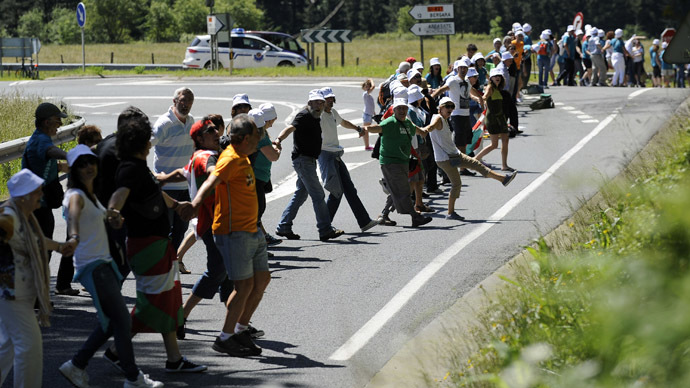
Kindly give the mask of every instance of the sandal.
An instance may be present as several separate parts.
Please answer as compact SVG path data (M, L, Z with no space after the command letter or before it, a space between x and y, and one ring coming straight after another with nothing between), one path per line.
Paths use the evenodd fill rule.
M184 263L183 262L179 262L179 272L182 274L191 274L191 271L187 269Z

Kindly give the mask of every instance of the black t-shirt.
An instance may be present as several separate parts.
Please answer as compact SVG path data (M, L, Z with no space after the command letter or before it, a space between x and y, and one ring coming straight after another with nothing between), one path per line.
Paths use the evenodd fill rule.
M96 151L99 161L99 166L98 177L99 181L97 197L104 206L107 206L110 198L116 188L115 183L115 178L118 166L120 162L116 152L116 134L109 135L98 144Z
M297 113L291 125L295 127L292 157L293 160L302 155L317 158L320 156L322 141L322 133L320 125L320 118L316 118L306 109Z
M148 168L145 160L133 158L125 158L120 162L115 179L116 188L124 187L128 188L130 192L122 212L127 228L127 237L144 237L153 236L168 237L170 230L167 208L164 202L160 185Z

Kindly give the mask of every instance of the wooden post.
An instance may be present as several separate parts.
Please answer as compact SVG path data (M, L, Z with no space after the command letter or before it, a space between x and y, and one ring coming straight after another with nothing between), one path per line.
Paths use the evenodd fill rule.
M316 60L316 65L319 65L319 58L317 55Z
M310 45L308 42L306 46L307 51L307 55L308 63L307 69L310 70L311 64L311 60L312 54L310 52Z
M110 59L110 63L113 64L114 62L114 52L111 52Z
M446 35L446 43L447 55L448 61L447 66L449 66L451 62L450 52L450 48L449 35Z
M356 66L359 66L359 57L357 57L356 60Z
M151 53L151 58L152 64L155 64L154 55L154 53Z
M424 62L424 51L423 42L423 38L424 37L420 36L420 48L421 60L423 64Z
M311 45L312 56L315 56L315 43L312 42ZM312 60L312 71L316 70L315 69L315 63L313 59Z
M345 61L345 52L344 48L345 48L344 42L341 42L341 67L344 67Z
M325 59L325 67L328 68L328 50L327 43L324 43Z

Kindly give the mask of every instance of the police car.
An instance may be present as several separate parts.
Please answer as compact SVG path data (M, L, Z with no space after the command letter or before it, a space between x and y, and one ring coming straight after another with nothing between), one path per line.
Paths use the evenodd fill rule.
M286 66L307 66L307 58L296 53L285 50L260 37L241 33L232 33L231 38L233 57L233 67L239 69L244 68ZM183 68L211 68L210 35L201 35L196 37L187 49L183 63ZM228 43L219 43L219 62L222 67L227 69L230 65L229 48Z

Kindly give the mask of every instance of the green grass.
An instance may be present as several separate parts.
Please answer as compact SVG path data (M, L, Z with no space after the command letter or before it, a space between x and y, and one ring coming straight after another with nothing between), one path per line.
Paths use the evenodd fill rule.
M687 182L690 163L690 116L685 114L674 122L670 136L637 166L628 170L624 180L603 190L599 201L591 202L578 212L561 233L546 242L542 239L528 249L534 259L512 279L505 278L505 288L479 316L480 325L472 333L471 346L477 350L469 354L456 354L454 369L445 378L450 385L461 387L622 387L626 386L685 387L690 380L690 287L690 187Z

